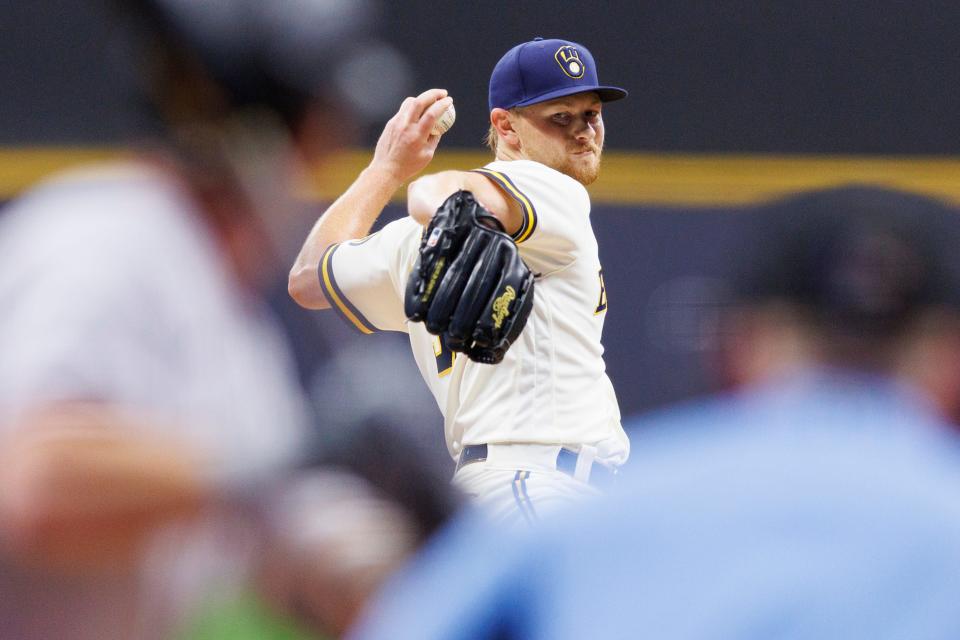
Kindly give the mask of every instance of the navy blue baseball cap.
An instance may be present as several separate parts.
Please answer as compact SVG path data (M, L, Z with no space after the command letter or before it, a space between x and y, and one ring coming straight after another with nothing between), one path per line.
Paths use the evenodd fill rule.
M510 108L529 105L560 97L588 91L595 91L603 102L618 100L627 96L627 91L621 88L600 84L593 56L587 48L577 43L565 40L537 38L513 47L498 62L491 75L489 89L489 108Z

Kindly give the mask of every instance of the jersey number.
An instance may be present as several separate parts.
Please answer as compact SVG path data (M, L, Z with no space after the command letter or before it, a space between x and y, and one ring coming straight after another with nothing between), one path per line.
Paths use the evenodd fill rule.
M445 343L442 336L434 336L434 350L437 364L438 376L442 377L450 373L453 367L455 360L455 354Z
M598 304L595 311L595 315L599 314L607 309L607 295L606 293L603 275L603 271L602 268L599 272L599 276L600 292Z

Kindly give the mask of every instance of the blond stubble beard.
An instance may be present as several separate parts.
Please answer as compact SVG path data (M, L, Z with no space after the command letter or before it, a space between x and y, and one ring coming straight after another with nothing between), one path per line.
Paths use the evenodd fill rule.
M602 151L599 148L594 151L595 157L595 162L586 167L572 163L568 163L567 170L561 170L561 172L580 182L583 186L588 186L597 180L600 174L601 158Z
M573 162L569 157L565 157L563 163L557 163L561 166L547 165L572 178L586 187L597 180L600 174L601 156L602 150L598 148L594 148L594 154L595 162L588 164Z
M550 157L536 157L542 155L535 151L531 153L528 149L528 157L572 178L585 186L590 185L599 178L602 152L601 146L590 143L589 147L593 150L595 161L589 164L579 163L573 160L569 155L565 154L560 158Z

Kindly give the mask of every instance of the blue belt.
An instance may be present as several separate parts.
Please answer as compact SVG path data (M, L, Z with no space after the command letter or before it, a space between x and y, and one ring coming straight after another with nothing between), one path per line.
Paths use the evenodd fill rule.
M465 466L472 463L485 461L488 456L488 446L483 444L465 446L462 450L456 466L456 472ZM617 472L599 463L594 463L591 468L589 478L589 483L596 486L609 487L614 483L617 477ZM556 469L574 478L579 454L572 450L561 447L558 453L556 463Z

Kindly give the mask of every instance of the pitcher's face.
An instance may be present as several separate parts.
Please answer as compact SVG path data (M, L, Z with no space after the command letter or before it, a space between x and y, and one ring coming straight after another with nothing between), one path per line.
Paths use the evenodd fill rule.
M573 178L583 184L588 185L595 181L599 175L600 164L605 132L601 114L602 103L595 92L584 92L517 109L514 126L520 141L520 152L523 157L542 163Z

